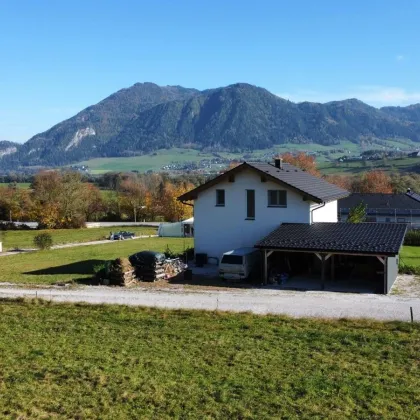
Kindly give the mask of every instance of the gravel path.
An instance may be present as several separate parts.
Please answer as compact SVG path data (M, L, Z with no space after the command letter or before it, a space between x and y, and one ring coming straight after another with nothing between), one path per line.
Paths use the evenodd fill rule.
M294 317L353 318L370 318L380 320L395 320L410 321L410 307L412 307L415 321L420 321L420 299L366 294L346 294L330 292L298 292L261 289L228 291L184 291L136 289L125 289L97 286L89 286L76 289L52 288L27 289L15 287L0 287L0 298L36 297L59 302L84 302L94 304L118 304L177 309L181 308L186 309L218 310L239 312L248 311L259 314L282 314Z

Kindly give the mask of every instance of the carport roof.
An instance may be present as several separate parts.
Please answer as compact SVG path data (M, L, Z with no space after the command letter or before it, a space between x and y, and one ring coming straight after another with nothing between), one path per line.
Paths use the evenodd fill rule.
M390 223L362 223L358 224L348 223L315 223L311 224L291 223L284 223L255 245L256 248L267 249L271 249L336 253L364 254L385 255L397 255L402 245L407 228L406 224Z

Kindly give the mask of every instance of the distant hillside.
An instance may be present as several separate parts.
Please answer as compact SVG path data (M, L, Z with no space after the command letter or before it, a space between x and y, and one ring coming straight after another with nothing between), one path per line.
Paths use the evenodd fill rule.
M13 154L16 153L21 146L21 144L9 141L4 140L0 141L0 163L4 156L8 156Z
M187 145L202 149L233 151L243 151L266 148L286 142L331 145L347 140L357 143L363 138L370 137L381 139L404 138L420 143L420 106L373 108L356 99L332 102L324 104L306 102L297 104L283 99L262 88L242 83L220 88L202 91L175 86L161 87L151 83L143 83L117 92L99 103L84 110L75 116L32 138L15 153L2 159L0 166L61 165L89 159L95 157L107 157L136 155L160 149Z
M14 161L26 166L33 165L60 165L93 157L100 156L98 149L104 144L113 139L123 128L144 111L163 102L187 98L198 93L198 91L177 86L160 87L152 83L138 83L129 88L120 90L98 103L85 109L73 117L54 126L46 132L34 136L21 147L18 154L13 157Z

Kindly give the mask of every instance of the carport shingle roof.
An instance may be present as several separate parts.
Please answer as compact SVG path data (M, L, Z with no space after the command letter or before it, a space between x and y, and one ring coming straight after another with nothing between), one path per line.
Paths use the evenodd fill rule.
M405 224L389 223L362 223L358 224L346 223L316 223L312 224L288 223L284 223L255 245L255 247L263 249L277 249L301 251L350 253L357 254L397 255L402 245L407 227Z

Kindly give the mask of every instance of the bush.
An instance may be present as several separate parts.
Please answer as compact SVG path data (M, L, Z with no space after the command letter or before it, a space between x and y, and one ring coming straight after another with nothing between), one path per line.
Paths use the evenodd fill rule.
M419 246L420 246L420 230L410 230L408 231L407 231L404 242L404 245Z
M191 247L184 250L183 252L177 253L173 252L168 245L164 253L166 258L172 259L175 258L179 258L186 263L194 258L194 248Z
M40 249L43 250L49 249L51 248L53 244L53 240L50 234L46 233L42 233L35 236L33 241L35 246Z

